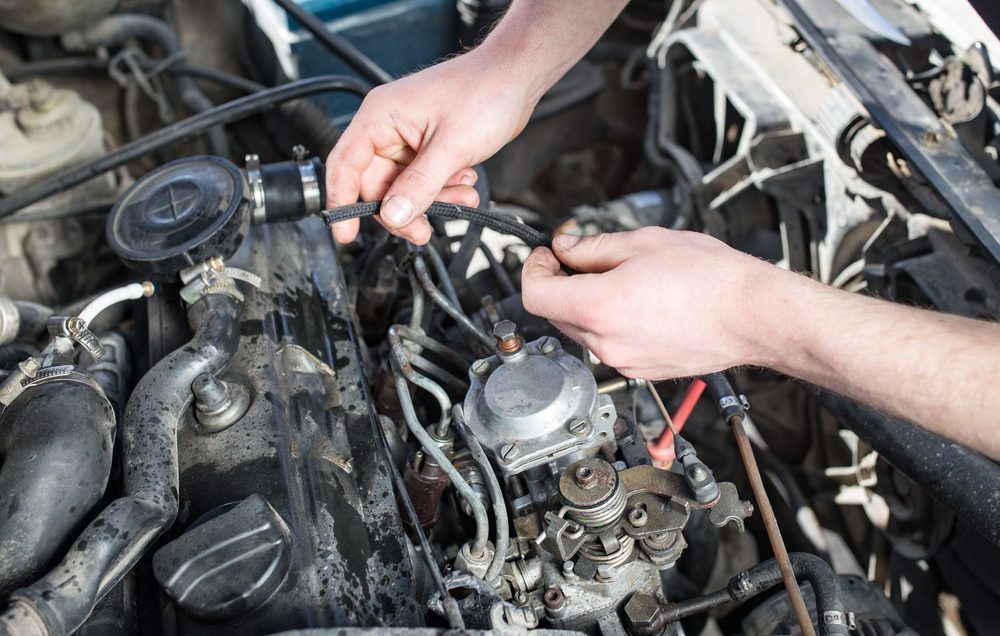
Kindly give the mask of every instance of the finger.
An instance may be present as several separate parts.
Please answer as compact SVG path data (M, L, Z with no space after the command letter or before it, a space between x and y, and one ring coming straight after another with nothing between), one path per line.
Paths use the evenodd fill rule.
M413 161L401 172L387 192L380 210L380 216L387 227L403 228L422 215L439 194L451 177L466 165L465 161L450 155L445 146L432 140L422 148Z
M348 127L327 158L326 167L327 207L333 207L355 203L358 199L361 188L362 176L369 167L375 157L375 149L370 139L357 127L363 125L359 123Z
M368 201L381 200L403 168L393 161L377 155L362 176L360 194L362 200Z
M478 193L473 187L466 185L452 185L444 188L435 199L438 201L445 202L473 208L478 206L480 202L480 198Z
M606 233L583 237L567 234L557 235L553 240L553 250L560 261L573 270L585 273L602 273L613 269L634 255L638 247L636 234L629 232L620 232L616 233Z
M560 263L548 248L538 248L529 255L522 268L522 303L528 312L548 319L554 322L567 323L572 326L582 326L589 300L598 296L600 292L595 275L580 275L568 276L561 270Z
M464 185L469 186L475 186L478 180L478 173L472 168L465 168L455 173L446 183L446 186Z
M430 224L426 218L422 216L417 218L403 228L387 228L391 233L404 239L416 245L423 245L427 243L431 237L432 231Z
M341 222L335 223L330 226L331 231L334 238L337 242L346 244L354 240L359 232L360 226L360 219L350 219Z

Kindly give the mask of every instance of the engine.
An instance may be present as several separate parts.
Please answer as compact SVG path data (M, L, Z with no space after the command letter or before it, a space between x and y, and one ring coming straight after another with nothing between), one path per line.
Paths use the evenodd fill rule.
M404 0L392 3L131 0L69 3L0 2L0 432L0 635L521 633L653 636L659 634L988 634L1000 619L996 573L1000 560L1000 468L984 456L841 397L763 369L742 369L669 383L627 378L521 305L519 276L533 237L662 227L706 232L732 246L835 287L987 320L1000 317L1000 174L996 63L1000 43L973 18L930 1L870 3L887 24L861 24L841 4L799 0L634 0L596 46L542 99L523 134L479 167L480 217L431 218L435 237L422 248L394 238L368 218L354 243L335 246L325 222L327 152L376 77L402 75L477 42L508 4L493 0Z

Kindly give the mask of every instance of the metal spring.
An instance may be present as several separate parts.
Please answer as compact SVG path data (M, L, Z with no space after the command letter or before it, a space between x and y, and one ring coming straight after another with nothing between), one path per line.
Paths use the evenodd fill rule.
M596 507L583 509L569 506L564 506L560 511L560 516L566 516L588 529L598 529L611 525L620 519L626 508L627 498L623 484L619 480L616 484L614 491L609 499Z
M607 564L616 567L620 566L629 561L633 554L636 545L635 539L626 534L622 533L618 538L619 544L619 548L610 554L605 551L601 542L597 537L589 540L580 547L579 552L580 555L598 564Z

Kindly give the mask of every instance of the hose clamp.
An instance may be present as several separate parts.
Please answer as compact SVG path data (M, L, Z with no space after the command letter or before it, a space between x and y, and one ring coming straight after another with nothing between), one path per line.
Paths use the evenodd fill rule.
M252 214L251 218L252 224L257 225L263 224L266 220L266 204L264 186L262 175L260 168L260 159L258 154L247 154L245 157L245 170L251 196L252 210Z
M299 172L304 200L306 214L311 215L319 213L322 208L321 191L316 168L312 160L308 158L308 152L304 146L296 145L293 149L293 155Z
M823 623L828 626L833 625L842 626L849 630L854 630L856 626L855 621L854 613L852 612L845 613L840 611L832 610L834 611L825 611L823 614Z

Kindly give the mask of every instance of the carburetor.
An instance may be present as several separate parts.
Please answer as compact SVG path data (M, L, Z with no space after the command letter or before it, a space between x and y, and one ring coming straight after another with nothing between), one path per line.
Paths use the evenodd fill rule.
M504 320L495 325L498 354L472 363L469 375L471 382L464 406L469 427L487 450L492 453L500 470L506 475L514 475L537 467L550 465L559 470L579 459L593 455L601 445L613 440L613 428L617 415L611 399L598 393L596 380L581 360L565 352L557 339L547 336L526 344L518 334L514 322Z

